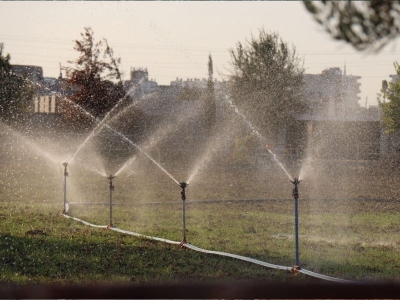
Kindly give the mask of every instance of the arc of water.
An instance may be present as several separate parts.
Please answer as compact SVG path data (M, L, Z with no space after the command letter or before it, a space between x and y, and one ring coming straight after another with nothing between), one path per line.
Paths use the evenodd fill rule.
M115 176L117 176L130 165L136 160L136 156L134 156L128 160L115 174Z
M91 133L78 148L76 152L69 158L67 162L70 163L74 158L80 151L83 147L94 135L100 127L106 121L109 116L122 102L122 100L124 100L126 96L127 95L141 83L143 79L142 79L135 85L130 89L128 91L125 95L124 97L120 98L116 104L104 117L97 125L93 130ZM85 113L88 114L88 112Z
M179 185L179 181L177 180L166 170L157 162L145 151L138 145L133 142L128 138L124 135L113 128L107 124L104 124L104 122L103 122L103 126L107 128L111 131L117 134L126 141L134 147L136 148L148 158L155 164L167 175L177 184ZM95 117L90 113L88 112L79 105L66 98L65 100L69 102L73 105L81 110L90 117L97 122L102 122Z
M43 157L47 158L52 162L56 164L59 164L59 162L54 158L47 153L34 143L28 139L24 137L20 134L16 132L15 132L8 126L4 124L1 124L3 128L4 128L9 132L25 142L33 149L38 153L42 155Z
M138 145L134 143L124 135L108 125L108 124L103 125L105 126L112 131L120 136L133 146L136 148L146 156L154 163L166 174L177 184L179 185L179 181L177 180L168 172L158 163L147 153L139 146ZM100 121L90 113L88 112L79 105L73 102L64 96L63 99L67 101L73 105L74 106L82 110L85 114L89 116L97 122L99 123ZM139 83L132 87L128 92L128 93L134 89L140 82ZM26 78L26 80L30 82L34 85L36 84L32 82L32 81ZM49 88L45 87L49 90L51 90Z
M130 92L136 90L137 86L141 84L144 79L141 79L140 81L128 89L128 90L123 97L118 100L116 105L109 111L103 119L96 127L80 146L78 149L67 161L70 162L82 148L86 143L94 134L97 129L101 126L101 123L105 121L108 117L119 105L122 101ZM27 78L24 78L25 81L29 82L33 85L36 85L46 89L50 92L50 88L48 87L32 81ZM63 100L69 100L69 99L65 97L58 92L57 94L62 97ZM91 114L85 111L86 115L90 115ZM70 103L74 103L71 100Z
M182 124L183 124L192 116L188 113L187 112L186 114L184 109L178 111L179 118L174 120L173 124L167 123L169 124L163 124L154 134L153 132L153 136L157 136L157 139L151 139L147 141L146 145L143 145L143 148L147 150L154 147L159 143L161 142L173 132L176 132ZM126 111L121 111L116 115L112 117L108 123L109 124L111 124L114 119L118 119L120 115L124 113ZM123 109L128 109L132 106L136 105L139 102L135 102Z
M251 122L247 119L245 115L239 111L238 107L229 99L227 95L225 97L226 100L238 115L242 117L242 118L245 122L250 128L254 134L256 134L260 139L264 138L262 136L256 129ZM268 149L268 152L272 155L274 159L281 168L292 182L293 179L291 175L290 175L281 162L277 159L276 155L272 150Z
M277 163L286 174L292 182L293 178L292 177L284 167L282 163L276 158L276 154L274 153L269 149L267 149L270 154L274 157L274 161L278 162Z
M232 128L231 123L228 124L230 125L226 125L218 130L216 134L211 136L208 141L207 145L204 152L200 155L200 159L196 163L194 168L186 182L189 184L195 177L199 173L201 169L211 162L212 157L222 149L227 139L231 137L225 132L225 128L229 127L230 131Z
M128 138L124 135L108 125L109 124L105 124L106 127L115 133L119 135L125 140L129 143L134 147L135 147L142 153L146 156L155 164L167 175L177 184L180 185L179 181L177 180L166 170L157 162L145 151L138 145L133 142Z

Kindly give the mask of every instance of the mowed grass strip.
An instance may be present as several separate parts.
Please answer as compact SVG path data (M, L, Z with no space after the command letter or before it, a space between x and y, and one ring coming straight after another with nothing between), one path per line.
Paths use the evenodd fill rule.
M151 249L169 250L176 255L187 255L184 259L186 266L195 265L198 271L186 271L179 268L159 278L164 271L149 273L152 268L139 268L144 275L135 274L141 256L136 256L117 272L104 270L114 250L118 248L117 233L85 226L75 221L61 218L63 191L62 178L58 168L44 172L42 166L26 168L22 163L0 174L0 206L1 280L15 282L82 282L115 280L125 281L134 280L140 282L163 280L209 280L237 278L271 278L286 279L288 274L230 259L205 255L158 243L152 245ZM399 195L398 176L372 177L361 172L356 180L348 175L321 178L317 181L304 180L301 185L299 205L300 223L300 260L304 267L310 270L341 278L361 280L368 279L399 279L400 254L399 221L400 202L394 198ZM226 182L219 179L227 174L211 174L207 182L207 190L201 180L188 186L187 197L195 202L187 203L187 225L189 242L202 248L233 253L280 265L291 266L294 262L294 233L293 202L290 198L292 186L285 178L265 178L261 180L248 180L248 174L237 171L229 175ZM114 224L120 228L140 233L179 241L182 236L182 204L179 187L163 174L160 181L133 173L129 178L121 176L115 181L114 202ZM94 201L107 202L109 198L108 181L100 177L94 184L92 176L79 176L71 167L68 179L68 201ZM107 225L109 221L109 209L107 205L93 206L71 206L71 215L96 224ZM255 192L254 198L279 198L273 201L230 201L210 203L197 203L194 199L225 199L242 200L251 198L243 188L244 183ZM239 265L231 274L211 267L209 276L204 261L215 263L222 261ZM140 249L142 240L127 235L125 242L129 245L121 257L128 258L135 248ZM70 261L76 264L69 275L68 270L62 269L61 276L56 272ZM26 249L35 244L37 255L28 260ZM98 266L80 268L79 256ZM165 258L165 268L172 268L178 259L174 257L169 260ZM175 202L172 204L144 205L148 202ZM92 258L93 249L103 249L98 251L100 259ZM189 260L198 256L202 258L200 265ZM243 275L235 270L250 270L257 270ZM258 191L264 179L269 187ZM365 182L374 182L370 189L365 189ZM157 263L153 268L161 268L162 264ZM154 262L161 255L155 254Z
M129 282L142 283L192 282L272 279L281 280L314 280L308 277L300 275L294 276L284 271L268 269L264 267L234 259L199 253L177 246L135 237L104 229L92 228L70 219L63 218L60 214L45 210L38 211L29 207L18 207L14 205L9 206L2 203L1 207L0 230L0 282L23 284L29 283L50 284L115 283L125 283Z
M397 232L399 219L394 210L387 211L383 205L379 212L377 202L369 201L358 212L357 209L364 200L350 199L348 200L336 200L330 203L334 208L329 211L326 204L313 203L311 199L300 201L300 259L302 266L310 270L335 277L358 280L388 280L399 279L400 253L400 241ZM207 249L232 253L279 265L290 266L294 265L294 221L292 200L272 200L270 201L224 201L218 202L188 203L186 209L186 224L188 241L194 245ZM114 222L118 227L147 235L160 237L179 241L182 237L182 211L181 202L163 204L120 206L114 207ZM74 211L85 219L97 220L101 212L105 216L108 207L83 208ZM106 216L96 224L107 224ZM343 209L338 210L337 206L354 208L347 211ZM393 206L399 205L393 202Z
M346 204L336 200L329 203L318 203L319 210L315 210L316 201L304 200L300 203L300 261L305 268L335 277L359 280L383 279L394 280L399 279L400 253L400 241L397 231L399 219L395 208L389 212L384 207L377 209L380 200L366 202L361 211L356 210L362 200L348 199ZM290 266L294 264L294 221L292 200L272 200L270 201L238 201L203 203L188 203L186 207L186 223L188 242L206 249L233 253L280 265ZM161 204L136 207L131 209L123 206L115 208L115 222L120 227L144 234L177 240L182 237L182 219L181 202L170 204ZM393 201L392 206L398 207L398 203ZM346 207L352 207L351 211L346 211ZM339 211L338 206L342 206Z

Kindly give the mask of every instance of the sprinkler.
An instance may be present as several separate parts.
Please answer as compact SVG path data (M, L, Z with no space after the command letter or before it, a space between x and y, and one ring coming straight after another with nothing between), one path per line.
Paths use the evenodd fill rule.
M113 227L112 214L112 192L114 191L114 187L112 181L116 176L114 176L110 175L110 176L106 178L109 180L110 197L110 222L107 228Z
M64 169L64 200L63 205L64 203L63 215L67 213L68 209L67 198L66 191L67 193L67 180L68 174L67 169L68 163L66 162L63 163Z
M300 180L296 178L292 181L291 181L294 185L295 186L293 190L293 194L292 194L294 198L294 199L298 199L299 195L298 194L298 185L299 185L301 180Z
M178 185L182 188L181 195L183 201L185 201L186 200L185 189L188 185L187 183L183 182L182 182Z
M300 183L300 179L296 178L292 181L291 181L294 185L294 187L292 195L295 201L295 264L292 268L292 272L295 274L301 269L299 259L299 228L298 207L298 201L299 195L298 190L298 186Z
M182 208L183 226L183 237L182 241L180 245L182 246L187 243L186 232L186 228L185 211L185 203L186 197L185 188L189 185L185 182L181 182L179 185L182 189L181 194L182 204Z

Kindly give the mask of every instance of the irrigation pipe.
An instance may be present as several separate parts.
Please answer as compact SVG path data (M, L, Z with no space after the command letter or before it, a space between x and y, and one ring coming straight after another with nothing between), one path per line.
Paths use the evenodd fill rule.
M191 250L208 254L212 254L222 256L234 258L240 260L245 261L263 266L270 268L289 271L293 268L289 267L272 264L254 259L234 254L229 253L210 250L203 249L187 243L181 244L183 243L179 242L161 238L149 236L125 230L115 227L110 227L107 225L96 225L85 221L81 219L70 216L66 214L63 214L64 217L75 220L89 226L99 228L107 228L117 232L134 236L176 245L181 245ZM333 277L317 273L304 269L299 269L298 272L307 275L324 280L342 283L358 283L355 281L347 280Z
M107 225L96 225L85 221L68 215L67 214L63 214L63 217L75 220L76 221L77 221L89 226L99 228L106 228L109 226Z
M357 283L359 282L343 279L337 278L321 274L317 273L305 269L301 269L297 271L299 272L313 277L319 278L325 280L337 282L342 283Z
M117 228L118 227L110 227L109 229L113 230L114 231L131 235L139 237L147 238L147 239L159 241L171 244L179 245L182 243L180 242L174 241L166 239L155 237L148 236L141 234L125 230Z
M292 269L289 267L281 266L268 263L254 259L238 255L223 252L207 250L199 248L190 244L182 245L192 250L209 254L213 254L223 256L230 257L245 261L263 266L271 268L290 271ZM319 278L325 280L337 282L342 283L357 283L354 281L352 281L333 277L320 274L304 269L300 269L298 272L314 277Z
M290 271L292 269L289 267L277 265L276 265L264 262L254 259L242 256L229 253L216 251L208 250L197 247L187 243L182 245L183 246L192 250L200 252L209 254L213 254L223 256L230 257L245 261L260 265L271 268Z

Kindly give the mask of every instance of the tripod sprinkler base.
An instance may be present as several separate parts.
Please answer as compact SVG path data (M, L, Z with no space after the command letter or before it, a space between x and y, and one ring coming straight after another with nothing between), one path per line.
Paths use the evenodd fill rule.
M183 248L185 245L185 244L189 244L188 243L185 239L183 240L182 240L180 244L178 245Z
M106 228L107 229L113 228L115 226L113 224L109 224Z

